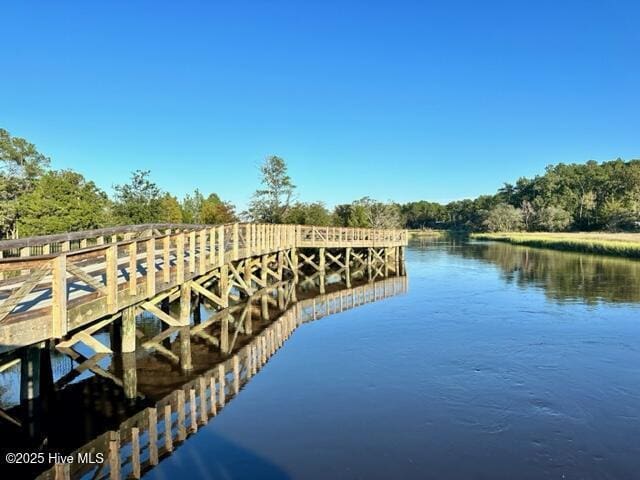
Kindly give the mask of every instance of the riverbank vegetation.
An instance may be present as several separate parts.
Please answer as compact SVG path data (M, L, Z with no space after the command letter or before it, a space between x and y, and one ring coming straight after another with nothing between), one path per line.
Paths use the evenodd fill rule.
M547 248L559 250L592 253L619 256L629 258L640 258L640 233L589 233L582 232L578 233L512 232L504 233L478 233L472 234L472 238L479 240L487 240L507 242L518 245Z
M288 223L375 228L405 228L425 232L451 230L470 232L535 231L563 232L568 231L634 231L640 227L640 160L624 161L620 159L601 163L590 161L584 164L560 164L548 166L544 174L529 178L521 178L514 184L507 183L494 194L442 204L421 200L404 204L380 201L366 197L330 209L322 202L301 202L296 199L297 188L288 173L285 160L276 156L269 156L260 167L262 181L244 212L236 212L236 207L213 192L205 193L196 190L180 198L163 190L153 181L151 171L135 170L128 181L114 186L112 196L101 190L94 182L71 170L51 170L50 160L31 143L0 128L0 238L12 238L117 225L155 222L203 224L229 223L239 219L270 223Z
M452 244L448 250L450 254L466 258L484 261L499 267L503 279L509 283L520 286L529 285L542 288L548 298L560 302L582 300L589 304L596 304L603 301L621 303L640 302L640 289L636 288L640 280L640 262L613 256L587 255L549 249L520 248L500 242L473 242L462 248Z

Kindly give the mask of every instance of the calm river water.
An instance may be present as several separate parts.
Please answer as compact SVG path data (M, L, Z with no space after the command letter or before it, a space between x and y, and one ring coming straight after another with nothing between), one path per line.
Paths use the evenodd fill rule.
M266 366L222 412L144 478L152 479L203 478L397 479L640 479L640 262L523 248L493 243L462 243L440 240L415 242L406 251L410 293L322 319L298 329Z

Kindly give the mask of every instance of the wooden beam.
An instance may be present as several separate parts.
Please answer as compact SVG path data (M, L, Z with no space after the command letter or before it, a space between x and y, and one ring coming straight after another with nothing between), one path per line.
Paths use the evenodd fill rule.
M92 276L73 263L66 261L66 270L72 275L76 277L80 280L84 282L89 286L95 290L103 294L103 295L107 295L107 290L106 286L101 283Z
M212 292L206 289L200 285L195 282L191 284L191 288L207 298L213 302L217 305L223 308L226 308L225 301L224 303L223 299L216 295Z
M44 264L30 275L27 280L0 305L0 322L10 314L13 310L41 281L51 270L51 266L47 264Z
M139 307L145 310L159 318L162 321L172 327L177 327L182 325L182 323L163 311L151 302L144 302Z

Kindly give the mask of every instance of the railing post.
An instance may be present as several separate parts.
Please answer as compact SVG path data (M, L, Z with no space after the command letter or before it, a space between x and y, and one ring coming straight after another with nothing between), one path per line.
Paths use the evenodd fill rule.
M185 274L184 268L185 264L185 237L183 232L178 232L176 239L176 278L177 283L180 284L184 282Z
M108 448L109 476L110 480L120 480L121 478L120 447L120 437L119 432L111 431L107 434L109 435Z
M268 248L268 225L264 224L261 225L262 229L262 251L265 252Z
M156 278L155 255L155 239L151 238L146 241L146 288L148 297L154 296L156 291Z
M67 281L66 263L67 259L65 254L61 254L52 260L52 338L61 338L67 334Z
M189 231L189 273L193 274L195 272L196 262L195 264L196 246L196 238L195 231Z
M158 464L158 458L157 435L157 410L154 406L148 409L148 443L149 461L150 465L154 466Z
M244 243L245 251L245 257L250 257L252 253L252 247L251 249L252 239L252 234L251 236L252 231L251 224L245 224L245 239Z
M239 236L238 223L234 223L232 229L232 258L236 261L239 257Z
M251 233L252 231L251 239L252 237L251 253L252 255L256 252L257 248L256 249L257 243L257 229L256 225L252 223L251 226Z
M206 238L207 238L205 228L199 232L199 241L200 245L199 246L200 250L199 255L199 274L202 275L206 270Z
M267 250L271 250L272 248L273 227L273 226L274 225L270 224L268 225L267 226Z
M171 269L170 258L171 236L171 231L169 230L165 232L165 236L163 239L163 265L162 269L163 275L163 280L166 284L170 282Z
M131 453L132 475L134 479L139 479L141 476L140 453L139 432L139 427L131 427Z
M177 437L178 441L182 441L186 439L185 417L185 395L184 390L180 389L176 393L176 405L178 416L178 420Z
M129 245L129 294L133 296L137 295L137 241L132 241Z
M216 261L216 256L215 251L216 253L215 232L215 227L210 227L209 230L209 261L210 265L214 265Z
M117 296L118 292L117 284L118 268L118 246L114 244L107 248L106 253L106 279L107 301L107 309L109 313L115 313L118 309L118 300Z
M224 264L225 253L224 234L224 226L219 226L218 229L218 265L221 266Z

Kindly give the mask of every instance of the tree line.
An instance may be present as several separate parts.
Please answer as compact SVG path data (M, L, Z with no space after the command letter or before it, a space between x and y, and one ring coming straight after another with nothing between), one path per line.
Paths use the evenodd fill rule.
M52 170L48 159L31 143L0 128L0 238L15 238L130 224L160 223L220 224L243 220L260 222L377 228L430 228L478 231L535 230L552 231L575 230L635 230L640 223L640 160L624 161L620 159L602 163L590 161L585 164L560 164L548 166L544 174L529 178L522 177L514 184L507 183L494 194L442 204L428 201L420 201L403 204L379 201L366 197L328 209L323 202L301 202L296 200L296 187L288 173L286 162L278 156L269 156L260 167L262 179L245 212L237 213L234 205L221 199L216 193L203 194L198 189L180 199L163 190L152 180L150 171L135 170L127 183L115 185L110 197L92 181L72 170Z
M442 228L465 229L475 231L594 231L598 230L621 231L637 230L640 224L640 160L625 161L618 159L601 163L590 161L583 164L567 164L561 163L547 166L544 174L531 178L521 177L515 184L507 183L494 194L449 203L445 205L431 202L414 202L401 206L408 228Z
M233 205L220 199L217 194L211 193L206 196L198 190L179 199L170 193L162 191L151 179L149 171L139 170L132 172L130 180L126 183L114 185L114 194L110 197L92 181L72 170L54 170L50 168L50 159L39 152L33 144L22 138L11 136L5 129L0 129L0 238L14 238L100 228L109 226L148 223L175 223L208 224L235 222L237 218Z

